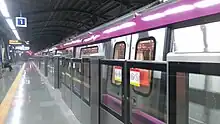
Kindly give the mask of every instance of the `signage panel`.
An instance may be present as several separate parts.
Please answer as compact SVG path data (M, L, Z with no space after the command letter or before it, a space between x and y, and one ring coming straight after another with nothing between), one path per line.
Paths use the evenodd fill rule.
M16 46L15 49L17 50L26 51L30 50L30 47L28 46L21 45L23 46Z
M27 27L27 18L25 17L16 17L16 27Z
M9 44L12 45L21 45L23 43L21 41L17 40L9 40Z

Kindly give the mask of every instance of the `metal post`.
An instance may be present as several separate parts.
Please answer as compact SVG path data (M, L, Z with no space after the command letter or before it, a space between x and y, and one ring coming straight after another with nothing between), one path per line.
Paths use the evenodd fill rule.
M84 97L84 62L82 58L80 65L81 63L81 67L80 78L81 82L82 82L80 86L80 94L82 101Z
M39 70L41 67L41 58L38 58L38 60Z
M126 85L129 84L130 80L130 67L128 67L127 62L128 61L124 61L124 63L122 73L122 79L123 77L122 82L123 83L122 86L123 84L122 89L123 90L122 101L123 106L122 110L123 108L122 112L122 116L124 120L123 119L124 123L125 124L130 124L130 85Z
M90 60L90 66L91 72L90 70L91 80L92 84L91 85L90 95L91 99L90 103L91 111L91 119L90 117L91 124L99 124L100 122L100 112L99 108L100 109L99 105L100 101L100 91L101 93L100 83L101 83L99 75L100 77L101 75L100 69L101 67L99 61L101 59L98 59L103 57L92 57Z
M177 72L176 75L176 104L177 116L176 114L177 119L177 123L180 124L188 124L189 122L189 101L188 97L189 95L189 91L188 74L187 74L183 72Z
M60 68L59 70L60 61L59 57L58 57L54 59L54 88L59 89L60 87L60 83L59 85L60 80L59 76L60 78Z
M173 69L170 63L168 63L167 70L168 74L167 75L167 96L168 102L167 106L168 104L168 109L167 113L168 117L167 122L169 124L176 124L177 122L177 105L176 98L177 94L175 93L177 93L176 88L176 73Z
M44 73L47 78L48 74L48 57L45 57L44 60L45 64L44 65Z

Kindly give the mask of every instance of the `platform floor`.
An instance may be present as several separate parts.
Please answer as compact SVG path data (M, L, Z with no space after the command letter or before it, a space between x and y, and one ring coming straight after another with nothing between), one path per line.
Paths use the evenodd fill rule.
M5 96L0 107L0 124L78 124L78 120L76 120L74 116L62 101L61 95L54 89L50 86L45 78L36 67L33 62L25 63L23 67L20 65L11 73L6 76L3 80L5 80L7 85L8 93L4 89ZM18 74L17 77L14 75ZM20 69L20 72L17 71ZM13 82L13 78L15 79Z
M0 80L0 105L1 103L8 91L12 84L20 69L23 63L17 63L16 65L12 65L13 69L12 73L11 71L10 73L7 68L4 73L1 75Z

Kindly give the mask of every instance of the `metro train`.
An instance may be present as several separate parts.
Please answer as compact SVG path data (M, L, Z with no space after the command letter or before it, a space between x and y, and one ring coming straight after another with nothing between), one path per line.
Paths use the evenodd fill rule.
M86 55L89 56L102 56L106 59L141 60L139 61L166 61L167 54L171 52L176 53L208 53L212 56L212 53L220 52L220 42L218 41L220 28L220 0L183 0L163 4L150 10L144 10L142 14L148 16L144 17L137 17L145 21L135 21L135 26L127 27L122 29L122 31L115 30L107 34L99 34L93 33L100 38L95 38L88 42L85 42L86 38L84 37L91 37L91 34L87 33L83 34L84 39L79 43L74 43L70 40L71 45L64 46L67 43L59 44L63 47L57 47L56 50L48 50L51 55L56 55L59 51L59 55L77 58L81 58ZM140 71L141 75L144 80L139 80L138 84L131 84L130 96L131 100L131 116L133 124L146 124L145 116L151 116L157 118L159 124L166 123L167 119L166 76L166 72L160 72L151 70L137 69ZM213 78L207 81L203 75L190 74L188 78L190 91L189 92L189 124L216 124L216 120L212 118L220 116L220 107L217 102L213 106L207 105L205 97L209 97L210 101L219 101L220 95L220 90L219 78ZM120 100L122 93L121 82L117 78L122 76L116 74L119 67L114 66L108 68L102 73L104 86L102 92L102 103L120 115L121 115L121 100ZM133 18L133 12L126 23L126 21L122 24L129 24ZM115 25L113 23L104 25L104 30ZM103 27L92 30L91 32L98 32L103 31ZM117 20L113 22L118 25L121 20ZM81 38L82 36L74 37L75 41ZM206 108L212 114L208 115L205 110ZM107 101L104 99L111 99L112 102Z

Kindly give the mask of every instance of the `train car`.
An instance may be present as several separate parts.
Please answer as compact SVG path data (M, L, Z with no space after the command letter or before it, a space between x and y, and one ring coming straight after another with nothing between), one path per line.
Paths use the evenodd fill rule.
M220 0L182 0L180 1L168 2L162 5L148 9L144 9L138 10L121 18L90 31L94 33L92 34L87 32L73 39L77 40L83 40L79 43L73 43L64 47L69 48L74 48L73 56L76 58L81 58L84 54L89 56L96 55L103 56L107 59L139 60L142 61L166 61L167 54L171 52L178 53L199 53L203 52L212 55L212 53L220 52L220 43L218 40L219 36L218 32L220 29ZM140 72L142 80L135 84L130 82L131 86L130 92L131 104L131 122L134 124L144 124L148 121L146 119L148 116L157 118L157 123L166 123L167 114L166 83L166 73L156 71L140 69L133 69L136 71ZM208 119L206 117L211 118L220 116L220 107L216 102L214 107L209 105L203 101L206 93L213 96L212 100L220 98L220 94L219 90L220 86L218 78L213 78L209 80L206 80L205 76L196 76L192 74L188 76L190 92L189 113L190 124L215 124L212 119ZM115 66L113 67L107 67L103 76L102 82L104 83L104 87L102 87L102 104L116 113L115 118L118 114L121 118L121 106L122 88L120 79L121 75L116 73L122 68ZM103 117L106 113L106 109L101 109ZM206 115L205 109L207 109L207 107L210 114L211 115ZM116 123L104 119L105 123ZM134 13L142 13L138 16L134 17Z
M163 61L163 53L165 37L167 28L162 28L154 30L150 31L147 31L110 39L103 43L101 43L76 47L76 58L80 58L84 55L90 55L90 56L94 55L103 56L107 59L120 59L131 60L150 61L154 60L159 61ZM143 118L148 115L158 118L158 122L166 122L166 91L165 72L156 72L151 73L151 70L137 69L135 70L140 71L143 77L147 76L145 80L139 85L133 83L130 93L132 100L131 106L133 109L133 120L136 120L141 121L136 118ZM120 115L121 114L121 106L122 108L121 102L122 92L121 81L117 79L116 72L117 70L121 70L121 68L116 66L112 67L108 66L104 72L103 78L102 82L105 83L102 94L103 104L107 106ZM119 79L121 76L119 74Z

